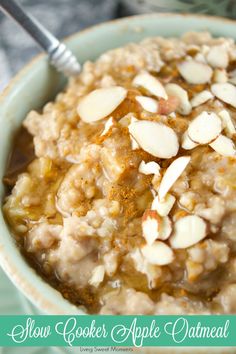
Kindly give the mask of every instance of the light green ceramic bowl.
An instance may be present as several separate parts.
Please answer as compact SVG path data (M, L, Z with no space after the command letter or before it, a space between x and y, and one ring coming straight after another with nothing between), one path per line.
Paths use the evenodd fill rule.
M125 44L132 41L136 42L148 36L177 36L187 31L196 30L208 30L216 36L223 36L236 37L236 22L220 18L203 16L168 14L154 14L121 19L93 27L75 35L66 40L67 45L77 56L81 63L88 59L93 60L105 51ZM46 56L40 56L23 69L12 81L9 86L0 97L0 180L2 181L6 164L11 148L14 134L19 127L26 114L32 109L41 108L48 100L52 99L65 83L63 77L50 68ZM83 313L64 299L60 294L41 279L28 265L20 254L17 248L1 213L0 214L0 261L1 265L13 283L42 311L49 314L62 314ZM4 187L1 181L0 186L0 196L2 204L4 197Z

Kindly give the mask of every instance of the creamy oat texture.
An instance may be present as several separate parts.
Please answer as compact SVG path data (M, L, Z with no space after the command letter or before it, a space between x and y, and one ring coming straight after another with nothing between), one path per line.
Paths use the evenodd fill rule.
M180 39L148 38L137 44L132 44L104 53L95 63L86 62L80 75L70 81L66 89L57 96L54 102L47 103L41 113L31 111L22 124L33 137L35 157L24 172L19 175L10 195L5 198L4 211L18 243L46 279L55 279L55 285L65 297L90 311L105 314L183 314L236 313L236 152L235 148L236 94L236 47L232 39L211 37L209 33L187 33Z

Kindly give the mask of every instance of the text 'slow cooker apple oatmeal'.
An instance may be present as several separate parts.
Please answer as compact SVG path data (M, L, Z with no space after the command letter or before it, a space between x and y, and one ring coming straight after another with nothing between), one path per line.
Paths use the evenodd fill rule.
M18 159L18 167L6 173L5 182L11 190L4 203L4 212L21 250L28 260L46 280L60 291L64 297L92 313L111 314L183 314L236 313L236 128L236 47L232 39L211 37L209 33L187 33L181 39L154 37L107 52L94 63L86 62L80 75L70 80L67 88L43 108L42 112L30 111L23 123L24 128L18 136L17 142L23 140L24 149L18 146L14 150L11 164ZM34 155L30 152L33 143Z

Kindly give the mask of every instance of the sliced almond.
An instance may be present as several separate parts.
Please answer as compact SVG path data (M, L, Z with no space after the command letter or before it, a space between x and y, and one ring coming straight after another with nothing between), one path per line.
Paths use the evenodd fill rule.
M166 115L167 116L176 111L180 103L178 98L174 96L169 96L167 100L160 98L159 103L158 114L162 115Z
M89 281L89 284L95 287L98 287L101 282L103 282L105 274L105 269L104 265L99 265L94 268L92 272L92 275Z
M153 198L155 198L156 194L156 193L155 189L151 188L151 190L150 190L152 194ZM154 175L154 177L155 177L155 176Z
M182 207L187 210L190 211L192 211L197 203L196 198L196 193L195 193L191 191L187 191L187 192L182 193L178 201L181 206Z
M219 112L218 115L221 119L222 120L222 124L223 128L226 132L229 137L233 137L231 136L236 133L236 130L234 124L230 115L228 111L227 110L223 110Z
M190 150L198 146L198 144L194 142L189 138L188 131L187 131L183 134L182 139L182 145L181 143L182 148L186 150Z
M130 124L131 124L138 121L138 119L136 117L132 116L130 118Z
M174 234L171 236L170 240L170 244L172 248L177 249L184 249L189 247L192 246L205 238L207 234L206 225L205 221L201 218L199 216L193 215L189 215L179 219L175 224L174 230Z
M212 46L209 51L206 57L207 60L210 65L215 68L225 68L227 67L229 62L229 58L227 50L224 46L216 45L218 46Z
M135 267L137 271L142 273L146 275L148 279L149 287L152 288L155 284L155 279L159 277L159 272L157 268L153 265L149 263L148 262L145 258L141 252L141 250L137 248L136 248L129 253L130 257L133 261Z
M140 250L141 249L135 248L129 254L134 263L135 267L137 270L138 271L145 274L146 272L147 265L147 261L144 258Z
M213 75L213 81L216 83L224 83L228 81L228 77L227 73L225 69L215 69Z
M170 264L174 259L174 254L171 248L164 243L160 241L156 241L151 245L145 245L141 250L142 253L145 258L148 262L149 263L155 265L161 265L159 266Z
M150 97L144 96L136 96L135 98L137 101L142 107L142 108L148 112L153 113L157 113L158 109L158 102L154 99Z
M203 84L209 82L212 76L213 72L211 68L211 67L206 64L193 60L188 60L190 61L185 61L178 65L178 69L181 75L188 83L193 84Z
M197 53L194 57L195 60L202 63L206 64L207 62L206 63L206 59L204 55L205 54L198 52L200 53Z
M139 166L139 172L144 174L147 175L153 174L158 175L160 174L160 168L159 164L153 161L151 161L147 163L144 162L146 161L141 161L140 165Z
M129 127L129 131L132 136L140 146L144 150L152 155L156 157L163 158L169 158L174 156L178 153L179 145L177 136L173 129L161 123L157 122L143 120L132 123Z
M117 86L115 87L103 88L97 89L91 92L83 98L79 103L77 109L78 114L84 122L91 123L97 121L106 117L114 111L121 103L125 98L127 94L127 90L122 87Z
M167 240L170 236L172 232L172 223L171 219L167 216L166 216L162 218L162 221L160 226L160 230L158 239L163 240Z
M136 140L131 136L130 135L131 145L131 149L134 150L140 149L140 147ZM127 117L129 118L129 123L128 128L129 130L130 125L135 122L139 120L138 119L132 116L131 117Z
M140 250L141 249L135 248L129 254L134 263L134 265L137 271L142 273L145 274L147 273L148 264L146 260L142 254Z
M187 166L190 161L191 157L189 156L182 156L173 161L167 169L161 181L160 186L158 192L159 199L160 201L164 201L164 199L167 193L171 188L183 172Z
M102 132L101 136L105 136L109 131L114 124L114 120L113 117L110 117L106 122L104 128L103 132Z
M139 74L134 78L133 83L133 85L138 87L142 87L148 91L148 92L157 97L160 97L166 99L168 98L165 90L163 86L159 80L155 77L147 72L144 72Z
M199 144L205 144L209 143L215 139L216 139L219 134L221 133L222 127L221 119L214 113L212 112L209 113L205 111L204 111L196 117L190 124L188 128L188 134L191 140Z
M232 157L236 155L235 145L231 139L225 136L221 135L220 134L216 140L215 140L210 144L211 148L221 155L224 156Z
M222 101L233 106L235 109L236 107L236 87L230 83L216 83L218 84L214 84L211 86L211 90L216 97Z
M214 97L210 91L206 90L204 90L197 94L191 99L191 103L192 107L196 107L208 101L208 100L213 98Z
M188 115L191 112L192 108L190 103L189 100L187 91L182 88L182 87L178 85L173 83L170 83L165 86L165 88L168 95L169 96L173 96L178 98L179 100L179 104L177 110L180 114L184 115Z
M140 146L139 145L133 137L132 136L130 137L131 141L131 149L134 150L140 149Z
M155 196L154 200L153 200L151 208L152 210L156 210L159 215L162 216L167 216L171 210L175 202L176 198L172 195L168 193L167 193L163 201L161 201L159 200L159 196Z
M201 51L204 56L206 56L208 53L210 49L210 46L203 44L201 47Z
M152 183L153 197L155 197L158 191L160 185L161 179L162 178L161 175L154 175L151 182Z
M145 239L148 245L150 245L159 237L159 233L160 229L161 219L157 212L154 210L149 210L149 209L145 211L142 218L142 228L143 236Z

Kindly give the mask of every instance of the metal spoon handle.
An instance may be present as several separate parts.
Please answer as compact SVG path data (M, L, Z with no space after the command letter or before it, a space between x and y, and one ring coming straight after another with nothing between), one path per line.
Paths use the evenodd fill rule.
M80 66L77 60L74 56L66 47L63 43L62 43L55 37L46 29L32 16L25 12L20 5L13 0L0 0L0 6L6 14L13 18L38 44L41 48L47 52L49 56L51 62L58 70L63 72L67 75L73 75L77 74L80 70Z

